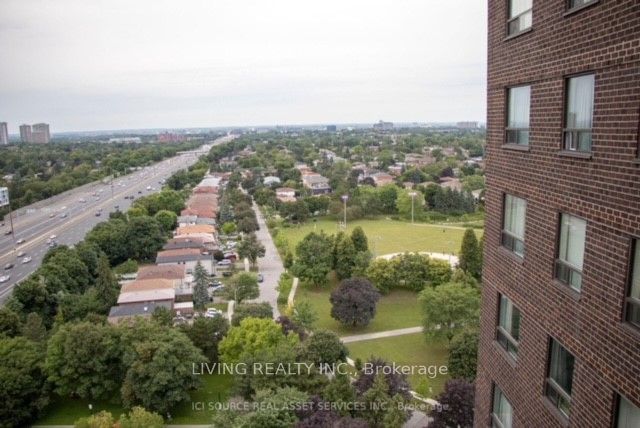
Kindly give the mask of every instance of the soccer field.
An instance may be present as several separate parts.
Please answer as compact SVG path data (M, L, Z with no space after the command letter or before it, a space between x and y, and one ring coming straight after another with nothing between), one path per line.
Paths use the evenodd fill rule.
M424 251L451 254L458 254L464 232L464 227L455 226L419 223L414 224L388 219L377 219L375 220L359 220L348 222L347 232L350 233L353 228L358 226L362 227L368 238L370 250L377 256L392 253L408 251ZM278 232L283 234L289 242L289 246L293 251L299 241L312 231L318 232L323 231L328 234L334 234L341 230L338 223L332 220L320 219L315 222L310 221L300 226L293 226L289 228L280 228ZM478 239L482 236L483 230L475 229Z

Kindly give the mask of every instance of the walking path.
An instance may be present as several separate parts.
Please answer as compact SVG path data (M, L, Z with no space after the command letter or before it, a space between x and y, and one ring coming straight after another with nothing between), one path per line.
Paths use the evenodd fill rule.
M257 204L253 201L253 208L258 218L259 229L256 233L257 238L265 246L265 256L258 259L259 270L262 274L264 278L263 282L259 284L260 294L256 301L264 301L270 303L273 309L274 319L280 316L277 303L278 292L276 289L280 276L284 271L284 267L269 231L264 218Z
M418 326L416 327L412 327L393 330L356 335L342 337L340 338L343 343L351 343L356 342L376 339L383 338L392 337L404 335L418 333L422 332L422 326Z

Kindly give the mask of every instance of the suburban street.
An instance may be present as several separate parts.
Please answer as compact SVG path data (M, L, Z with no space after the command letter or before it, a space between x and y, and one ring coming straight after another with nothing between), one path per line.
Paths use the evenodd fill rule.
M284 267L264 219L260 210L256 203L253 201L253 209L256 213L260 229L256 233L257 238L265 246L265 256L258 259L259 272L264 275L264 281L259 284L260 292L260 297L255 301L264 301L270 303L273 308L274 318L278 318L280 315L277 303L278 292L276 289L280 276L284 271Z
M118 210L126 211L133 201L125 198L129 196L140 197L159 191L162 186L160 182L174 173L195 163L200 155L208 153L211 143L196 150L173 157L143 168L133 173L115 178L112 183L97 182L65 193L20 209L20 215L14 214L13 224L14 230L13 235L4 235L11 227L8 217L0 231L0 265L2 269L0 275L10 275L10 279L0 284L0 302L4 302L15 285L38 268L44 255L50 249L46 241L54 235L58 245L72 245L82 240L87 232L97 224L107 219L110 212ZM213 144L222 144L230 140L228 136L215 140ZM25 256L31 257L31 261L22 263ZM8 264L15 264L11 269L3 269ZM25 241L18 244L19 239ZM26 254L18 257L21 252Z

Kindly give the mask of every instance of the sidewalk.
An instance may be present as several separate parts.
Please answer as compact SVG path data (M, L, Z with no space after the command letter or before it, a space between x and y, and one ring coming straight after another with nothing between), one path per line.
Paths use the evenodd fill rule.
M356 335L342 337L340 338L343 343L350 343L369 340L405 335L410 334L419 333L423 331L423 329L420 325L416 327L412 327L400 329L371 333Z

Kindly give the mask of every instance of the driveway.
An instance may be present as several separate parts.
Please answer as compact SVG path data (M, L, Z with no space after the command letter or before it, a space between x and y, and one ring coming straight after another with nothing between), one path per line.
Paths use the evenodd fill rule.
M256 235L259 240L265 247L265 256L258 259L259 272L264 275L264 281L259 284L260 288L260 297L254 301L264 301L270 303L273 308L274 318L280 317L277 304L277 299L278 293L276 289L280 276L284 271L284 267L268 229L264 219L258 207L254 201L253 208L256 213L260 229L256 231Z

